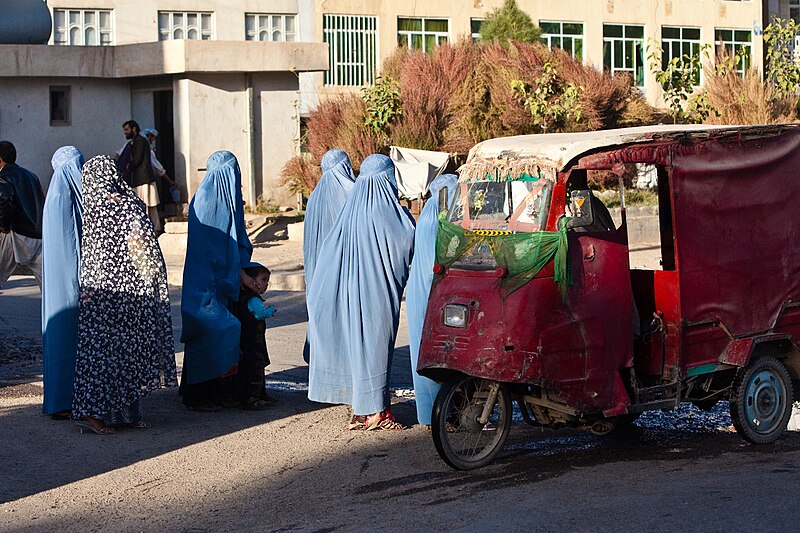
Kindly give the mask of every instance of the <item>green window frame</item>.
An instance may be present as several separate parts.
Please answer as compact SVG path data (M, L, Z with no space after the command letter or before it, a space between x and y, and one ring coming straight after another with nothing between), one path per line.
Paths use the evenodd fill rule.
M635 86L644 87L644 70L645 66L644 55L644 26L640 25L608 24L603 24L603 62L604 70L615 74L625 72L631 74Z

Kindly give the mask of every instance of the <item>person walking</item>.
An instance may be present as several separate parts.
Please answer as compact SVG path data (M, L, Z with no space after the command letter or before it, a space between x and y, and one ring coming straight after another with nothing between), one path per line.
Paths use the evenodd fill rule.
M402 294L406 283L413 250L414 222L409 212L399 204L393 163L388 157L375 154L365 159L360 170L360 175L334 226L321 246L309 293L310 310L308 334L312 354L309 370L309 399L316 402L351 404L354 411L348 429L403 429L391 413L388 388L393 351L397 332Z
M177 190L177 183L167 174L166 170L156 156L156 142L158 135L158 131L154 128L145 128L141 133L147 140L150 146L151 164L156 177L156 186L162 203L168 203L163 199L173 200L172 192Z
M81 191L82 169L85 158L75 146L64 146L55 152L51 161L54 172L44 204L43 217L43 254L42 298L43 372L44 394L42 412L59 419L69 419L74 389L75 365L78 339L80 248L82 233L83 205Z
M230 151L217 151L209 157L206 165L207 172L190 204L188 222L188 238L182 290L181 313L183 323L181 340L185 345L183 368L180 391L185 405L193 411L215 411L221 407L220 379L235 374L240 355L240 321L229 311L229 304L238 301L241 287L256 295L261 292L255 280L244 272L243 267L249 263L252 255L252 246L246 233L241 188L241 172L236 158Z
M149 142L141 135L139 124L132 119L123 123L123 132L127 141L117 161L117 167L122 176L124 182L130 186L144 203L146 212L152 223L155 230L159 232L162 228L158 213L159 197L156 182L156 177L151 160L151 152Z
M141 399L153 389L177 385L173 335L165 263L152 226L145 213L143 203L129 186L122 181L110 156L96 156L83 166L82 191L84 210L80 260L80 295L76 362L72 418L81 421L82 428L98 434L112 434L116 426L148 428L141 407Z
M15 146L7 141L0 141L0 288L20 265L27 266L32 272L40 289L42 282L42 265L41 261L42 245L42 223L44 200L44 194L38 177L28 170L16 164L17 154Z
M310 195L307 203L304 221L303 255L304 259L304 273L306 287L310 287L321 246L336 221L355 183L355 178L349 158L345 152L337 149L327 151L321 160L322 176L319 182ZM306 340L303 356L305 361L309 361L310 354L308 341ZM309 302L307 297L307 308Z
M415 392L417 417L419 425L430 426L433 404L439 389L439 383L419 375L416 371L424 321L433 277L433 269L440 207L439 194L442 189L447 190L447 205L441 206L444 210L450 207L456 190L458 178L452 174L446 174L438 177L432 181L428 188L430 195L420 214L416 228L414 242L414 253L406 295L406 310L413 383Z

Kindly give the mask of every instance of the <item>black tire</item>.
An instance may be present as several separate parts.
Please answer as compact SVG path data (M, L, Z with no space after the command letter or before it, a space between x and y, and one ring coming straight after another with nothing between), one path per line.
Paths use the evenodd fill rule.
M458 470L470 470L482 467L490 463L503 446L510 430L512 413L510 393L505 385L501 384L487 425L481 425L478 421L491 386L496 382L465 376L442 386L435 400L432 416L432 433L434 444L441 458L451 467ZM485 436L485 444L480 443Z
M737 372L732 385L730 403L730 412L734 427L745 440L755 444L765 444L774 442L785 432L791 414L794 396L791 378L785 366L778 360L770 356L762 356L754 359L745 367Z

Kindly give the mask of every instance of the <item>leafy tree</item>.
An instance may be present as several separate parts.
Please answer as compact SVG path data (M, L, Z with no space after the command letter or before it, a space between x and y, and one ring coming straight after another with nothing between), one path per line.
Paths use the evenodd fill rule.
M674 57L667 61L663 60L663 49L656 43L651 41L648 45L650 65L651 70L656 80L662 86L664 102L668 105L674 122L703 123L711 114L717 112L709 105L708 96L705 90L696 90L699 80L700 72L702 68L701 55L708 59L709 55L708 51L710 47L706 44L701 47L698 53L690 55L686 54L679 57Z
M531 114L534 123L545 133L549 130L558 129L566 122L571 119L577 121L581 120L582 110L580 99L583 88L571 82L565 84L558 79L556 70L550 62L544 62L541 76L535 79L533 85L517 79L511 80L510 84L513 93Z
M366 104L366 112L363 123L376 134L387 137L389 126L402 112L402 103L400 98L398 82L391 77L386 78L379 78L373 87L366 87L362 89L362 96Z
M795 61L794 52L794 39L800 30L800 26L792 19L786 20L775 17L763 31L764 46L766 55L765 76L767 81L773 83L780 97L795 97L800 83L800 65Z
M498 41L502 44L506 44L510 41L516 41L528 43L538 42L542 32L532 21L529 15L518 7L515 0L505 0L503 7L493 10L482 23L480 33L482 41Z

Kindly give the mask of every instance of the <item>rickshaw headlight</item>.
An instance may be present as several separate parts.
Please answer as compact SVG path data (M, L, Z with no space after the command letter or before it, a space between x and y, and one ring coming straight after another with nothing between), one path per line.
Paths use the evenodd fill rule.
M450 327L465 328L467 324L467 307L463 305L450 304L445 306L444 311L444 324Z

